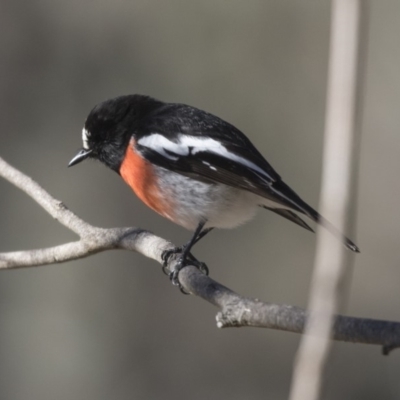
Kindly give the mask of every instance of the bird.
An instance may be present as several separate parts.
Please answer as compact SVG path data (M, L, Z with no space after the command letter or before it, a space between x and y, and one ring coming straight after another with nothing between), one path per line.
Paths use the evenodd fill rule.
M82 130L82 147L69 163L69 167L88 159L98 160L117 173L146 205L165 218L194 232L187 244L162 254L166 266L171 253L180 253L178 265L169 275L174 284L179 285L178 272L189 263L198 267L207 273L207 267L192 256L190 251L197 242L214 228L234 228L252 219L260 207L271 211L310 231L314 230L299 216L305 216L317 223L321 223L342 240L345 246L352 251L358 253L359 249L351 240L341 234L313 208L304 201L290 188L245 135L233 125L210 113L185 104L164 102L145 95L135 94L121 96L98 103L90 112Z

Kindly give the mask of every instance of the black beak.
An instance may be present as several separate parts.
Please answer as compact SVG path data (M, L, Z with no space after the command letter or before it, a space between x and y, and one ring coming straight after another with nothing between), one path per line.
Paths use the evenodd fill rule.
M68 165L68 167L70 167L79 163L88 158L92 151L93 150L81 149L71 160Z

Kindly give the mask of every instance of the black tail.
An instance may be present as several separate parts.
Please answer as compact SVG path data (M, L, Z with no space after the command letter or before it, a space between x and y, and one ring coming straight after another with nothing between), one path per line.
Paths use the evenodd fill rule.
M277 181L272 186L274 194L280 198L282 204L286 205L295 210L307 216L314 221L321 224L329 230L334 236L339 237L347 248L354 252L359 253L360 251L358 247L349 239L341 233L328 221L324 218L315 210L306 203L287 185L282 181ZM307 224L298 217L294 219L291 212L281 211L282 210L270 209L273 211L305 228L310 230Z
M340 237L346 247L352 251L357 253L361 253L358 247L348 238L341 233L328 221L317 212L310 207L309 207L312 211L314 216L310 216L308 213L304 213L318 223L322 224L325 228L335 236Z
M296 214L293 212L289 210L281 208L276 208L268 207L264 205L260 206L262 207L276 213L277 214L289 220L306 229L312 232L314 232L314 230L302 219Z

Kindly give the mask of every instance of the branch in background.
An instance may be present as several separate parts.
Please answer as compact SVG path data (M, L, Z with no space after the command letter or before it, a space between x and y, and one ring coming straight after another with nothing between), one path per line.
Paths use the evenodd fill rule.
M340 232L345 232L351 195L353 161L355 152L356 135L361 109L357 91L361 88L360 81L362 77L359 73L361 40L361 23L362 11L367 5L365 0L333 0L332 4L330 52L328 82L322 182L320 205L321 214L334 223ZM344 248L336 239L325 230L317 228L317 245L314 270L309 301L309 316L296 359L289 400L316 400L320 398L323 377L331 346L331 338L335 330L335 318L344 295L343 284L346 274L346 257ZM336 317L336 325L340 321Z
M122 249L137 252L163 265L162 254L165 250L174 248L173 244L147 231L137 228L121 228L105 229L93 226L80 219L61 202L55 199L30 178L8 164L0 157L0 175L25 192L42 206L47 212L61 223L79 235L80 240L58 246L42 249L4 253L0 253L0 269L12 269L59 263L78 259L100 252L112 249ZM179 279L185 291L197 296L220 308L217 318L217 326L221 328L246 326L270 328L298 333L303 332L307 317L306 311L298 307L265 303L258 300L243 297L205 275L192 265L182 269L179 274ZM400 346L400 323L394 322L338 316L335 325L335 340L382 345L386 352ZM177 264L177 256L171 256L168 267L172 272Z

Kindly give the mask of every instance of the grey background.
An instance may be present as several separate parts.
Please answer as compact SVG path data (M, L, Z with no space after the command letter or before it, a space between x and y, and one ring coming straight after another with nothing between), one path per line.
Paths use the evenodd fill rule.
M187 240L189 232L159 217L140 203L118 176L97 163L87 163L69 170L65 166L80 145L81 128L88 112L97 102L120 94L135 93L148 94L167 101L184 102L215 113L243 130L285 179L308 202L317 207L320 179L325 105L330 7L329 1L144 1L51 1L3 0L0 5L0 120L1 156L27 173L89 223L105 227L134 225L149 229L178 244ZM286 399L288 394L292 365L300 336L294 334L257 329L216 330L214 319L215 309L196 298L182 295L167 282L158 265L137 254L112 251L68 264L0 272L0 399L215 399ZM400 2L383 0L372 4L371 13L359 184L356 242L363 252L357 256L347 308L348 315L400 320L399 194L400 56L398 49ZM209 265L213 277L243 294L274 302L306 306L316 237L275 215L261 211L255 220L237 230L214 232L195 248L195 254ZM400 352L383 358L377 346L335 344L324 391L324 399L400 399ZM0 251L52 246L74 239L74 235L53 221L47 214L17 189L0 180Z

